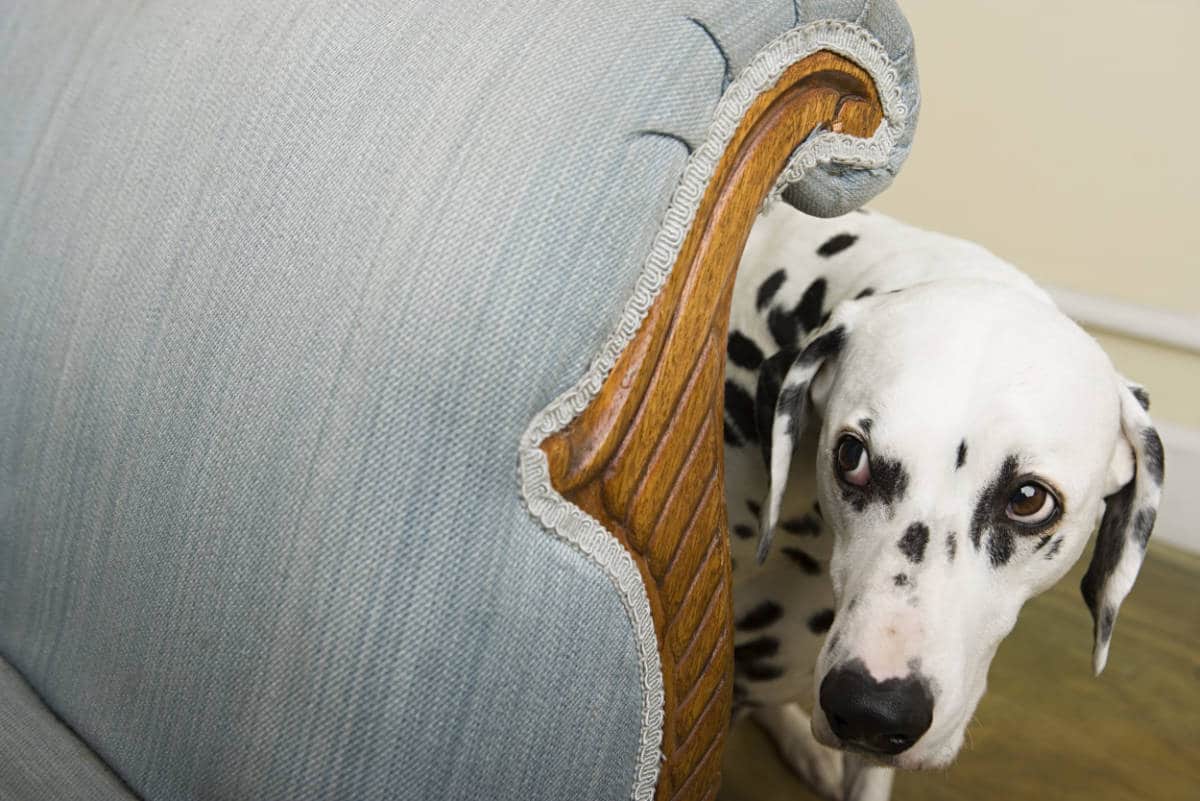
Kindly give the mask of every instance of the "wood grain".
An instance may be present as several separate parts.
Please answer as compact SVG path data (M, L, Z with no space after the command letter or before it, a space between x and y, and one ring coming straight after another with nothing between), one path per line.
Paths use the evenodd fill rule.
M726 530L722 450L724 365L730 297L737 265L756 213L796 147L820 126L857 136L870 137L882 119L882 109L873 84L864 70L842 57L823 50L791 66L775 85L754 100L719 162L668 279L633 342L625 349L593 403L563 430L543 442L555 490L597 519L625 545L642 572L655 622L665 682L664 762L656 799L702 799L716 796L732 697L732 633L729 552Z

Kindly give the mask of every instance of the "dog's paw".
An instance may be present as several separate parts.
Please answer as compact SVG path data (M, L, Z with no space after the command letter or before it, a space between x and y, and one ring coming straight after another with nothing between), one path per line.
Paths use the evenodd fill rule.
M769 733L785 763L818 794L829 801L843 801L844 760L841 752L818 743L812 734L809 718L795 703L765 708L755 711L754 719Z
M844 766L842 753L813 741L812 748L795 748L783 755L789 766L820 796L831 801L842 801L842 790Z

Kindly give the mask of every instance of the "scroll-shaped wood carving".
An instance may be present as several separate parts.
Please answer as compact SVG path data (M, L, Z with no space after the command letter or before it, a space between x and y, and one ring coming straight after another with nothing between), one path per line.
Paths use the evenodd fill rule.
M839 55L822 50L793 65L750 106L717 167L667 281L634 340L621 355L596 398L572 423L542 443L555 490L597 519L624 544L641 570L655 623L665 683L664 760L655 799L708 799L716 796L732 697L732 613L722 454L724 363L730 300L736 268L757 211L796 147L820 125L863 138L872 135L884 116L873 83L865 71Z

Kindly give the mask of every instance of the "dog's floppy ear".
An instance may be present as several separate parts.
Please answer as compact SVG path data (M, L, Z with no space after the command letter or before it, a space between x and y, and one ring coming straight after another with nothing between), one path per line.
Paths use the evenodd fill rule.
M826 360L840 353L846 338L845 324L834 324L818 330L801 351L783 350L764 362L760 370L756 392L756 423L769 475L769 489L760 524L761 528L757 556L760 563L764 561L769 550L788 476L793 451L803 432L808 414L810 383Z
M1092 559L1081 584L1081 590L1094 622L1093 670L1097 676L1101 673L1106 663L1113 626L1120 604L1132 588L1141 565L1156 517L1164 474L1164 455L1162 443L1148 415L1149 399L1142 388L1122 382L1120 388L1121 428L1123 436L1119 438L1109 471L1110 483L1124 482L1105 498L1105 509L1096 538Z

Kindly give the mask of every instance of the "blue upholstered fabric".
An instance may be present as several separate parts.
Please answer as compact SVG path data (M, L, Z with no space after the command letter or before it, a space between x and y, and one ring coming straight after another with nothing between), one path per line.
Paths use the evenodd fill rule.
M619 314L678 178L730 75L798 18L792 2L416 3L277 0L0 0L0 534L0 653L138 796L158 799L628 798L641 720L641 688L630 623L607 576L528 517L517 495L516 442L531 416L582 373ZM808 187L817 212L858 197L836 169Z
M8 663L0 658L0 801L135 801L133 796L87 746L71 733L40 700L34 691Z

